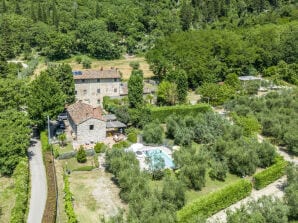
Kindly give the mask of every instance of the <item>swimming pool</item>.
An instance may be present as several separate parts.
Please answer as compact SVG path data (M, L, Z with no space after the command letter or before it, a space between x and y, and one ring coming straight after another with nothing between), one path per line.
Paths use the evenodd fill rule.
M154 161L153 157L157 155L164 159L165 164L165 168L174 168L175 166L173 162L173 159L167 154L160 149L151 149L153 150L149 150L145 151L146 156L152 158L151 161L151 162L155 162Z

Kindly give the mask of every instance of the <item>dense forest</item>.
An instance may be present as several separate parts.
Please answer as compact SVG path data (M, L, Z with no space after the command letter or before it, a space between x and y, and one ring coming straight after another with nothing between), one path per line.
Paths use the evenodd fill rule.
M224 0L200 1L193 0L189 1L167 0L160 1L136 0L93 1L89 0L79 1L62 0L58 1L53 0L41 1L14 1L2 0L0 7L0 27L1 35L0 40L1 58L11 58L23 53L28 57L33 49L52 60L67 58L72 54L83 53L98 58L104 59L119 58L124 52L131 53L141 53L154 46L156 41L175 32L186 31L192 29L228 29L254 27L254 25L271 23L282 25L298 18L298 13L293 1L272 0L228 1ZM228 41L238 41L235 51L239 50L247 44L262 36L263 29L256 29L251 37L246 37L246 42L240 34L233 34ZM291 28L270 27L264 30L268 34L270 39L262 41L259 45L266 44L277 36L270 33L278 35ZM261 67L264 63L271 66L271 62L263 61L256 61ZM254 56L250 61L245 61L245 65L249 65L256 60ZM288 43L294 43L288 38L293 38L289 32L289 37L285 37ZM214 51L220 51L220 43L218 43L217 50L215 46ZM246 52L244 56L250 55L255 52ZM293 24L293 36L297 30ZM220 36L223 38L230 33L224 33ZM207 33L200 39L205 41ZM188 38L185 33L180 38ZM273 45L273 50L279 50ZM217 36L216 32L210 36ZM274 32L274 28L279 29Z

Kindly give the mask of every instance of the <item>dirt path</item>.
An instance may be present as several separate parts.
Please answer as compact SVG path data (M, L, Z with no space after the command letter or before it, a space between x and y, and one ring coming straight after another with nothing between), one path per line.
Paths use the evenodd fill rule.
M264 196L274 196L279 198L283 197L284 194L282 189L284 184L286 180L286 176L283 177L264 188L260 190L253 190L250 196L246 198L217 213L211 217L207 219L207 223L219 223L217 222L225 223L226 221L226 211L229 210L233 211L234 210L245 204L249 201L253 199L256 200L261 197Z

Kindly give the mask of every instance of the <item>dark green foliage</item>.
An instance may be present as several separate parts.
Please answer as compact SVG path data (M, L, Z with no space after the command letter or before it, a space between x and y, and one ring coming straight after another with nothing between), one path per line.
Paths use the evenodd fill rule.
M25 113L10 109L0 112L0 130L1 128L0 135L0 175L6 175L10 176L19 162L21 158L26 156L27 149L29 145L30 133L31 131L29 127L30 123L29 119Z
M91 64L92 64L91 60L87 58L86 58L82 60L82 64L84 69L90 69L91 68Z
M60 87L59 83L56 82L54 78L50 77L46 72L42 72L35 80L31 82L30 87L30 91L27 103L28 107L28 112L30 117L34 123L38 125L39 128L41 128L46 124L48 114L52 118L56 119L56 115L64 109L65 97Z
M65 174L63 175L64 183L64 204L66 215L67 213L68 221L70 223L74 223L78 222L76 218L76 217L73 206L73 196L70 190L70 184L68 178L69 177Z
M175 114L180 116L184 116L188 115L193 116L198 114L199 113L204 113L211 110L210 106L206 104L198 104L196 105L186 105L168 106L158 107L154 107L150 109L152 119L154 120L158 120L161 122L165 122L166 118L170 116L171 115Z
M162 191L151 189L150 184L150 176L147 172L140 171L138 162L134 153L116 149L111 149L106 152L106 158L107 170L115 175L115 180L121 189L120 193L120 197L129 204L129 212L127 218L127 222L143 222L147 223L154 222L169 222L173 223L176 222L176 218L175 213L178 207L181 207L185 201L184 195L185 191L184 187L180 182L176 180L174 176L166 178Z
M28 200L29 180L29 170L28 159L26 158L22 158L19 162L14 171L13 178L14 178L16 199L15 204L11 212L10 221L10 222L15 223L24 222L26 221L25 217L26 217L27 206Z
M234 88L230 86L225 84L221 85L214 83L204 83L204 84L197 89L197 90L202 97L202 100L203 102L207 102L213 105L220 105L222 104L229 99L233 97L235 93L235 89Z
M127 136L127 140L133 143L136 143L137 141L137 134L133 132L129 133Z
M144 127L142 136L145 143L152 144L161 144L163 139L163 130L159 123L150 123L144 126Z
M204 216L208 217L217 212L227 207L244 198L250 194L252 189L252 186L250 182L246 180L240 180L215 192L202 197L195 201L185 206L180 210L177 213L178 222L186 222L190 219L197 215Z
M106 151L107 147L104 143L101 143L99 142L95 144L94 149L96 153L104 153Z
M254 186L257 190L261 189L278 179L282 176L284 175L286 166L287 166L287 162L281 157L278 157L275 164L260 172L254 175Z
M143 127L148 123L152 121L151 112L150 108L146 107L147 106L143 106L135 109L129 109L128 112L130 122L133 126L138 128Z
M227 161L223 161L215 160L211 165L211 170L209 172L209 177L214 180L215 179L220 181L224 181L226 177L226 175L228 171L228 166L226 162Z
M285 199L287 204L289 208L289 219L294 220L298 220L298 169L297 165L291 164L287 169L287 184L285 190Z
M60 87L62 91L66 97L65 102L68 103L73 103L75 99L75 92L74 81L71 67L67 64L60 64L62 65L54 66L50 66L46 71L47 74L55 79L56 82L59 83Z
M288 208L281 200L271 197L264 196L256 200L258 201L253 200L242 206L234 211L227 211L227 221L231 223L246 222L250 223L257 222L261 222L284 223L288 223L288 218L287 216L288 212Z
M140 70L133 70L129 79L128 84L128 95L129 103L131 108L139 108L143 103L143 89L144 85L143 80L143 72Z
M230 172L240 176L252 175L256 170L256 169L259 164L259 160L258 155L256 151L255 147L258 144L253 141L256 139L252 139L248 140L242 138L242 139L236 141L236 143L231 143L226 153L227 160Z
M252 113L262 126L262 134L268 137L273 137L277 143L287 147L290 152L297 153L297 129L296 127L298 123L297 120L298 115L296 107L298 106L296 98L298 93L297 90L291 90L289 91L283 91L279 93L275 92L269 93L266 96L258 98L250 98L246 96L238 97L237 99L233 100L226 104L226 108L235 112L240 116L245 116L250 113L249 117L252 117ZM257 126L254 124L255 128Z
M83 147L81 146L78 151L77 155L76 156L78 162L81 163L85 163L87 160L86 153Z
M275 161L276 155L276 149L273 145L268 142L263 142L257 148L256 147L259 160L260 161L259 166L263 168L271 166Z
M186 146L186 148L182 148L178 151L174 153L174 157L175 163L179 169L179 178L184 184L190 188L197 190L200 190L205 184L206 179L205 178L207 166L207 161L209 157L209 155L206 150L202 149L195 150L197 149L193 147L191 147L187 148Z

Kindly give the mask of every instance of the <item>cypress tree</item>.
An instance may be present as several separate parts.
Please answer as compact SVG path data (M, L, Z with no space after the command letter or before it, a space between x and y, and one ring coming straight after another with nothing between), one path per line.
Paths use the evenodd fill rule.
M97 1L96 6L95 17L98 18L100 17L100 7L98 2Z
M4 0L2 0L2 12L4 13L8 12L7 11L6 1Z
M55 26L57 30L59 26L59 19L57 9L54 3L53 8L52 21L54 26Z
M35 22L37 21L37 19L34 8L34 4L35 3L31 2L31 7L30 11L31 15L31 19Z
M140 70L133 70L129 79L128 84L128 97L130 105L130 107L135 108L136 108L140 107L143 103L143 86L144 88L143 79L143 72Z
M42 10L42 8L40 3L39 1L38 6L37 19L40 21L44 21Z
M18 2L16 2L16 6L15 11L16 14L21 15L22 13L20 6Z

